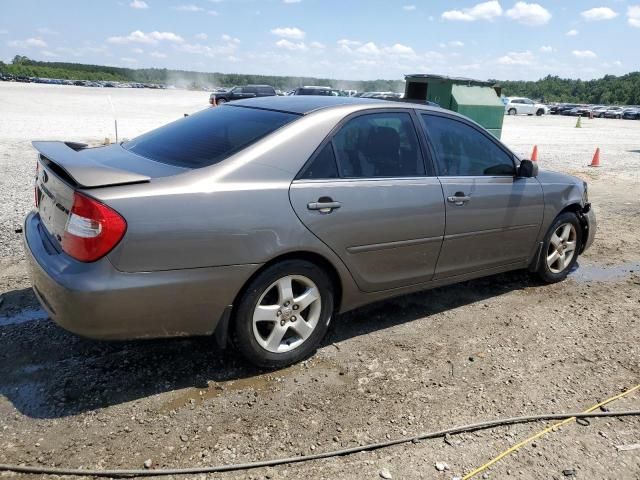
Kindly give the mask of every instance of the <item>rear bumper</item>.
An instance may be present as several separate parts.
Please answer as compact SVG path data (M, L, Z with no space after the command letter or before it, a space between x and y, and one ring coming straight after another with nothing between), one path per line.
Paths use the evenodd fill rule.
M78 262L65 254L52 251L40 224L39 216L34 212L25 219L24 238L28 267L36 295L53 320L67 330L83 336L100 339L125 339L196 335L205 335L213 333L225 310L233 301L238 291L259 265L241 265L152 272L126 273L116 270L107 258L91 263Z

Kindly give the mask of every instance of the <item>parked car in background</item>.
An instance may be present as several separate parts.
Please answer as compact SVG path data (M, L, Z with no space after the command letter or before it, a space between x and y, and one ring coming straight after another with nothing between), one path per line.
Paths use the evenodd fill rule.
M588 105L584 105L573 108L567 112L571 116L589 116L591 111L592 107Z
M618 119L622 118L623 108L624 107L616 106L612 106L607 109L603 114L604 118L613 118Z
M250 361L262 367L279 368L306 358L316 350L335 315L375 301L515 269L529 269L547 283L562 281L576 264L579 255L593 243L596 227L584 180L565 174L539 170L535 162L521 159L477 123L451 111L416 104L327 96L268 97L244 100L204 110L120 144L94 148L72 142L34 142L38 155L35 185L35 209L27 216L23 229L27 263L37 297L52 319L68 330L91 338L120 339L213 334L223 346L229 340Z
M213 105L219 105L231 101L256 97L276 96L277 95L274 87L267 85L247 85L245 86L236 86L229 90L220 92L215 92L211 93L209 102Z
M640 120L640 107L630 107L624 109L622 114L622 118L624 119L633 120Z
M568 114L569 111L579 106L578 104L568 103L564 103L562 104L556 105L554 111L549 113L560 115Z
M291 95L309 95L332 96L348 96L345 92L331 87L321 86L306 86L294 89L291 93Z
M596 106L592 108L592 110L593 116L597 118L601 118L604 116L604 112L610 107L608 106Z
M521 97L508 97L505 107L505 112L509 115L520 115L518 114L535 115L540 116L549 113L549 108L545 105L535 102L527 98Z

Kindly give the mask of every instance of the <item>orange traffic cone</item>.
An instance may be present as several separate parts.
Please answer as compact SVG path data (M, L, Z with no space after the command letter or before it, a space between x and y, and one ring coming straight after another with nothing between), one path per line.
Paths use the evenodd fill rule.
M600 167L600 148L598 147L595 152L593 157L592 162L589 166L592 167Z
M538 149L537 145L534 145L533 150L531 156L531 160L533 161L537 161L538 159Z

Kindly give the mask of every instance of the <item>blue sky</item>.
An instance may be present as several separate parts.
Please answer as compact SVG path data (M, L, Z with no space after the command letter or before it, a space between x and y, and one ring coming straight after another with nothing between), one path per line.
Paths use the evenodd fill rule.
M473 1L467 0L399 1L391 0L93 0L0 0L0 59L7 61L18 53L36 59L137 67L161 67L203 71L318 76L345 79L396 79L407 73L424 72L497 79L536 79L549 74L585 79L640 70L640 0L545 0L527 2L510 0Z

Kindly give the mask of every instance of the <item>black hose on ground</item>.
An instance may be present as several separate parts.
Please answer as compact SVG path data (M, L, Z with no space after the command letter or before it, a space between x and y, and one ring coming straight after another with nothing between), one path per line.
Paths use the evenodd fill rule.
M185 468L97 470L69 468L41 467L0 464L0 471L9 471L19 473L57 475L108 477L116 478L150 476L178 475L227 472L290 464L341 456L384 448L401 444L440 437L507 425L552 420L560 420L570 418L589 418L635 416L640 416L640 409L631 411L579 413L548 414L513 417L487 421L455 427L443 430L390 440L316 454L237 464Z

